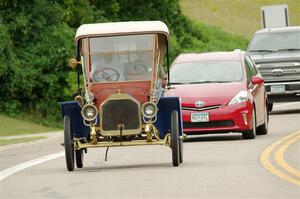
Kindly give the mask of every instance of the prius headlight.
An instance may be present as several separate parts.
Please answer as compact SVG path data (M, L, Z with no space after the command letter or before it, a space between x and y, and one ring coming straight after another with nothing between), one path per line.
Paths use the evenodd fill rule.
M229 105L231 105L244 102L248 101L249 97L249 93L246 91L240 91L239 93L234 96L228 104Z
M155 104L151 102L147 102L142 105L142 110L141 108L142 113L145 118L152 118L156 116L158 108L157 110L157 108L156 104Z
M82 117L87 121L92 121L96 119L98 112L98 111L95 105L91 104L87 104L85 105L84 105L81 111Z

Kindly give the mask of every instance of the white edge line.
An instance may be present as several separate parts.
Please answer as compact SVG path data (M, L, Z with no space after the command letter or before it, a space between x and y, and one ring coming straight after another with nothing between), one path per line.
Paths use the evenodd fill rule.
M0 171L0 182L4 179L18 172L30 167L43 163L47 161L51 160L64 156L65 152L63 151L60 152L51 154L25 162L6 169Z

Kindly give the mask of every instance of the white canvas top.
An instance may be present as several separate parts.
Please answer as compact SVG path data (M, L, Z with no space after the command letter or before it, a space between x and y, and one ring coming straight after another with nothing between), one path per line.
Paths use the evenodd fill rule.
M80 26L77 30L75 38L76 40L82 37L87 36L108 36L124 34L148 33L161 33L167 36L167 38L169 37L169 33L168 28L165 23L164 23L160 21L137 21L133 22L117 22L103 23L85 24Z

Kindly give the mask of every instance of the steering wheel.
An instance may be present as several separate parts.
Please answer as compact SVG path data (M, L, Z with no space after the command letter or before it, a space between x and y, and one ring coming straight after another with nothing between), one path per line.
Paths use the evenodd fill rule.
M135 74L145 74L151 72L152 68L149 68L149 66L145 64L141 64L139 63L134 65L133 64L133 69Z
M92 76L92 80L95 82L101 82L114 81L118 81L120 78L120 73L115 69L111 68L107 68L97 67L97 69L93 72Z

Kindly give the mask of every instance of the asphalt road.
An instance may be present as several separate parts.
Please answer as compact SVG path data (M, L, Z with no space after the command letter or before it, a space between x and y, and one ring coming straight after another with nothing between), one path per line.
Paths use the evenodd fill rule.
M264 136L258 136L253 140L242 140L241 135L237 134L208 135L196 137L184 143L184 163L176 168L171 165L171 150L163 146L153 146L114 148L110 149L107 162L104 161L105 149L90 149L85 158L85 164L83 169L78 169L71 173L66 170L64 157L57 158L25 169L7 177L0 182L0 198L6 199L11 198L150 198L270 198L300 198L300 138L300 103L277 104L270 116L269 133ZM48 154L64 150L59 144L61 139L60 135L52 140L2 148L0 148L1 168L1 176L4 170L22 162Z

